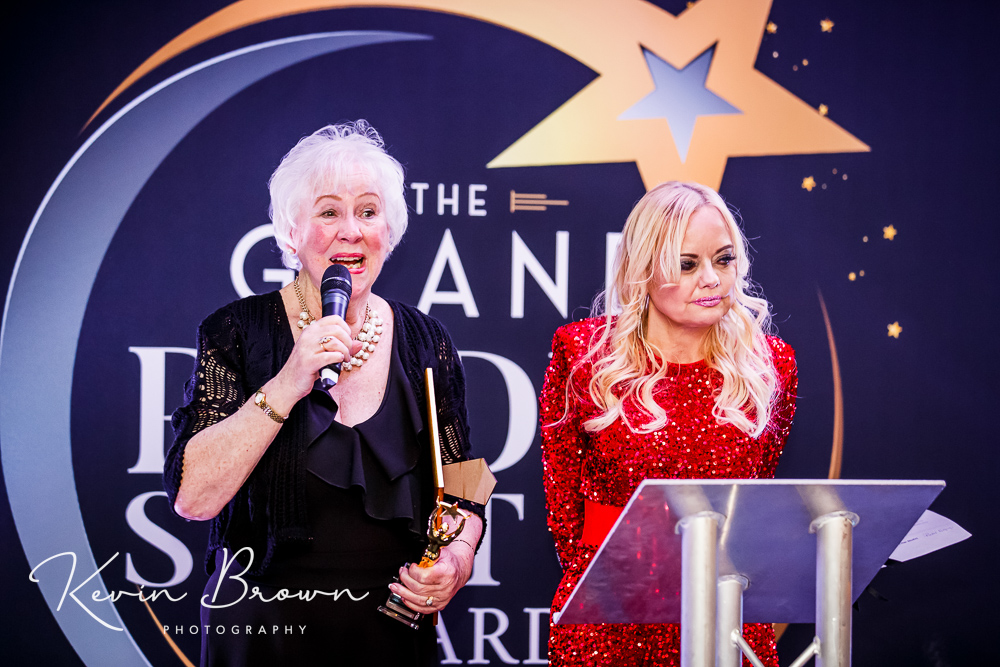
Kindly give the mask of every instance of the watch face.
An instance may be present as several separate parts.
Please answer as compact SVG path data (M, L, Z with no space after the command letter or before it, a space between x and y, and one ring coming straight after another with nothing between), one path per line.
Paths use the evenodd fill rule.
M256 405L261 406L265 399L265 395L259 391L255 394L254 401Z

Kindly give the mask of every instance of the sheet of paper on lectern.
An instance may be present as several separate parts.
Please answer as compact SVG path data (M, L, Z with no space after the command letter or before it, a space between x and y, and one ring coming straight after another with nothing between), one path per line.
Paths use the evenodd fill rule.
M957 543L971 537L969 533L952 520L927 509L892 553L890 559L902 562L916 558Z

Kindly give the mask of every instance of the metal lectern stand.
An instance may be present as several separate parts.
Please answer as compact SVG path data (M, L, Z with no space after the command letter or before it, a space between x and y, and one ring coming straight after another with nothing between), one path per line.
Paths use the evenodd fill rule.
M851 662L851 605L946 484L942 481L763 480L645 480L638 488L556 619L556 623L681 623L681 667L740 667L742 652L756 665L760 664L741 635L743 623L816 623L816 639L791 667L802 667L815 654L817 667L849 667Z

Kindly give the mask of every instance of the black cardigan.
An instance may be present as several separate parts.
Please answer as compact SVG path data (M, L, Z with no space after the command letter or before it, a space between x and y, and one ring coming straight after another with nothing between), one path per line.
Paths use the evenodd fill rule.
M193 435L236 412L262 386L280 371L292 351L294 340L279 292L236 300L207 317L199 327L197 358L193 374L185 386L186 404L173 413L172 424L176 440L166 455L163 479L171 509L182 479L184 447ZM292 410L281 429L237 494L211 522L205 565L209 574L214 568L214 552L221 547L252 547L255 555L250 575L259 575L267 568L279 544L307 541L310 537L305 497L306 441L305 401L300 401ZM467 460L471 449L465 399L465 379L460 357L441 323L410 306L397 302L389 302L394 314L396 343L407 378L419 406L425 405L423 368L433 367L444 463ZM430 441L423 409L422 427L417 436L426 447Z

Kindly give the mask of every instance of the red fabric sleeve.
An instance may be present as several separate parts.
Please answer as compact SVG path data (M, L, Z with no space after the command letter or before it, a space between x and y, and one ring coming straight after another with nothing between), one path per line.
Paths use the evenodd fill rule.
M540 398L540 416L542 451L543 477L548 515L548 525L553 537L560 562L564 568L572 559L582 537L584 513L584 497L581 491L581 472L586 436L580 425L580 417L575 400L571 400L568 409L566 388L569 375L578 356L573 352L574 342L573 335L564 327L556 331L552 346L552 360L547 370ZM583 370L574 375L574 385L581 386L576 378Z

